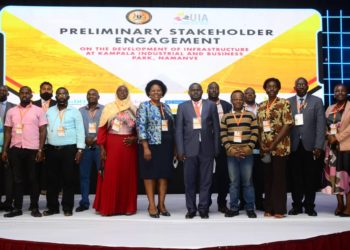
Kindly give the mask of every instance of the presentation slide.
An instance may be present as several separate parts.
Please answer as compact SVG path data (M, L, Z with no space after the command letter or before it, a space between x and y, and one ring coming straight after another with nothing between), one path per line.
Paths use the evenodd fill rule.
M286 97L292 95L295 79L303 75L309 82L309 90L323 98L323 86L319 74L318 34L322 29L321 15L314 9L256 9L204 8L144 8L98 7L69 7L7 6L1 10L0 29L3 39L3 76L5 84L16 93L21 86L30 86L38 98L40 82L47 81L51 82L55 89L62 86L68 88L71 95L70 103L77 106L86 105L86 92L91 88L97 89L101 96L100 103L106 103L114 100L116 87L121 84L127 85L136 104L148 99L144 91L145 85L152 79L160 79L169 87L164 99L175 112L178 104L190 98L187 93L189 84L196 82L201 84L205 94L209 83L214 81L220 84L221 98L229 101L231 92L238 89L243 90L250 86L256 90L258 102L264 100L266 95L262 86L265 79L272 77L280 79L282 86L279 96Z

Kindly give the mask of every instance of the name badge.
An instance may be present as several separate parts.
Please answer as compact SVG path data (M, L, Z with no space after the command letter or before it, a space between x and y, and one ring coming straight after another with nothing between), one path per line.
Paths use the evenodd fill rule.
M90 122L88 126L88 132L91 133L96 133L97 131L97 126L96 122Z
M193 118L193 129L201 129L201 120L197 118Z
M57 129L57 135L61 137L64 136L65 136L65 131L63 126L59 126Z
M300 126L304 124L303 119L303 114L296 114L294 118L295 118L295 124L296 126Z
M336 135L337 133L337 125L335 124L331 124L330 127L330 134L332 135Z
M233 141L237 143L241 143L242 141L242 131L234 131L234 136Z
M271 132L272 131L270 121L268 120L264 120L263 123L263 132Z
M114 120L113 121L112 130L116 132L119 132L120 130L120 121L116 119Z
M162 120L162 131L168 131L168 120Z
M23 133L23 125L21 124L17 124L15 130L16 128L16 134L20 134L19 135Z

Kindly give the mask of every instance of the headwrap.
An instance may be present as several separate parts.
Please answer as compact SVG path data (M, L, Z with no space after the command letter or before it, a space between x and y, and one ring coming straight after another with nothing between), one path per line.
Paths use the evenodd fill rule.
M133 114L135 117L136 115L136 111L137 109L135 105L131 102L130 98L130 94L128 91L128 96L123 100L119 99L116 93L116 100L113 102L106 104L102 112L99 124L99 127L103 127L106 123L110 123L118 113L129 109ZM120 87L124 87L128 89L125 85L121 85L117 87L117 91Z

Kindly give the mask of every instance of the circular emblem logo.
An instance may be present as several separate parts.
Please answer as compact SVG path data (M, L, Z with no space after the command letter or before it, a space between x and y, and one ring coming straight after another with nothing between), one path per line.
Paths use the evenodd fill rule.
M139 25L148 23L152 19L152 15L147 11L139 9L135 10L133 10L127 13L126 18L130 23L137 24Z

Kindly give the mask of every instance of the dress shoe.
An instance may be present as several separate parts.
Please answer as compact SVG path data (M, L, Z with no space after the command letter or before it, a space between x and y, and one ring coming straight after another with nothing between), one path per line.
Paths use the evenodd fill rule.
M225 214L225 217L231 217L238 216L239 215L239 211L237 210L233 210L229 209Z
M195 217L196 216L196 212L189 212L189 210L185 216L186 219L191 219Z
M306 209L305 212L308 216L317 216L317 212L313 209Z
M3 217L10 218L22 215L22 213L23 215L22 210L18 209L15 209L10 212L3 215L5 216Z
M31 211L31 216L36 217L42 217L42 215L38 209L36 208L35 210L34 207Z
M350 217L350 214L344 213L343 212L339 214L339 217Z
M163 216L171 216L171 215L166 209L163 211L160 210L159 206L157 206L158 214L162 215Z
M275 214L274 217L278 219L281 219L287 217L285 215L281 214Z
M65 211L64 212L64 216L72 216L73 215L72 211L67 211L69 210Z
M209 215L208 212L200 211L199 213L201 218L204 219L209 219Z
M343 212L344 209L339 209L337 208L334 213L336 217L337 216L340 216Z
M292 208L288 213L288 215L297 215L302 213L303 212L301 208L300 209L294 208Z
M157 213L155 213L153 214L149 212L149 216L152 218L160 218L159 214Z
M75 210L76 212L80 212L88 210L90 208L83 206L78 206Z
M257 216L254 210L248 210L246 211L248 218L257 218Z
M226 205L224 206L220 206L218 207L218 211L225 214L229 209L228 209Z
M44 216L50 216L55 214L59 214L59 210L55 210L49 209L47 211L46 209L43 213Z

